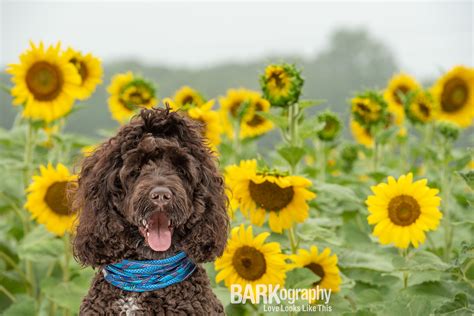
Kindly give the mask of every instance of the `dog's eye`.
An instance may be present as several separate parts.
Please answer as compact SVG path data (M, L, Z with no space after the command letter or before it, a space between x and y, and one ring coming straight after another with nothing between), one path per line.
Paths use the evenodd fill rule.
M177 172L180 176L187 177L187 173L184 169L180 168L179 169L178 167Z

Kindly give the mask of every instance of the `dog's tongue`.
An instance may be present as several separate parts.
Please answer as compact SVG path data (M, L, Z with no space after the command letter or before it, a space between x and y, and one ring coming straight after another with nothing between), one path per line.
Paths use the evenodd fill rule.
M168 226L169 221L167 217L164 212L159 212L150 219L147 238L147 242L150 248L151 248L155 251L165 251L170 248L171 243L172 235L170 228Z

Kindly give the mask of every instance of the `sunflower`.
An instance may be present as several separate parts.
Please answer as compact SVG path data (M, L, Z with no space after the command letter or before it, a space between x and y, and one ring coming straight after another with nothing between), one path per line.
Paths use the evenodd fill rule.
M270 104L269 101L261 97L260 93L252 93L250 101L250 109L247 114L244 118L241 123L240 130L240 138L246 138L255 137L264 134L273 128L273 123L269 120L257 113L258 112L269 112L270 108Z
M72 230L74 222L76 218L76 214L71 213L70 205L68 203L66 195L68 184L74 183L78 176L70 174L68 170L64 165L60 164L55 168L50 164L47 166L40 166L40 175L33 177L33 181L27 189L27 200L25 207L32 215L32 216L39 224L44 224L49 231L59 236L61 236Z
M91 156L94 152L99 146L99 144L94 144L96 145L88 145L81 148L80 151L84 157L86 157Z
M155 90L152 84L145 80L139 77L135 77L131 72L120 74L118 74L113 77L111 83L107 89L110 95L108 101L110 110L114 119L121 123L126 122L132 116L137 113L140 108L151 108L157 104L157 100L155 94Z
M320 280L313 284L314 287L318 286L324 289L330 289L334 292L339 292L341 280L339 269L337 265L338 260L337 255L330 255L332 251L328 248L326 248L319 254L317 246L311 246L310 251L303 249L298 250L297 254L290 255L290 260L294 263L289 266L295 268L306 268L310 270L315 274L320 277Z
M240 120L239 129L240 127L239 137L243 139L262 135L273 128L273 123L256 112L269 112L270 108L270 103L265 99L256 91L244 89L230 89L225 97L222 97L218 100L221 106L220 110L220 114L223 130L230 139L234 139L234 129L233 124L236 120Z
M250 283L255 293L256 284L275 285L279 285L283 286L286 276L286 272L287 266L285 262L285 255L281 253L280 245L276 242L264 243L271 233L265 232L254 237L251 225L246 230L243 224L239 227L235 227L232 231L225 250L222 256L215 261L215 268L218 272L216 276L216 282L224 281L225 285L229 287L234 284L240 284L243 288Z
M309 207L306 202L316 197L314 193L306 189L311 186L311 181L305 178L298 176L291 176L281 175L275 172L261 172L257 171L257 164L256 160L248 160L246 161L241 161L239 166L235 165L228 166L226 169L226 181L232 193L232 198L231 202L234 206L239 205L240 209L245 216L250 219L252 223L259 226L263 225L267 214L269 218L269 225L271 230L275 232L281 233L283 229L288 229L295 223L302 223L308 216Z
M351 132L354 138L357 142L358 143L363 145L368 148L372 148L374 145L374 138L369 129L362 126L355 120L351 118L350 123Z
M334 112L326 111L319 114L317 118L318 122L324 123L324 127L318 132L318 136L320 140L327 141L331 141L335 139L338 135L340 133L342 124L338 117Z
M414 123L424 124L433 120L436 116L438 112L436 105L433 101L432 97L427 91L419 90L413 96L409 98L407 106L406 112L408 119Z
M387 103L388 103L389 111L395 115L395 119L397 124L401 124L403 122L405 113L404 104L405 98L412 92L420 88L420 84L412 77L407 74L401 73L395 75L390 79L386 89L383 94L383 96Z
M383 105L376 101L375 99L368 96L357 96L351 100L351 111L354 118L357 122L364 126L368 127L381 121L384 119L384 110Z
M277 65L273 64L266 67L265 72L260 78L260 83L265 99L269 100L270 103L275 106L285 107L295 103L298 101L304 81L299 70L294 65L284 64Z
M184 86L178 90L175 94L173 98L173 99L175 103L178 107L182 107L188 105L193 105L198 107L202 106L205 102L203 98L199 93L199 92L192 88L188 86Z
M220 143L221 139L222 127L220 123L220 117L217 112L212 110L212 108L215 102L213 99L205 103L199 107L197 106L181 107L177 105L174 101L169 98L163 100L164 105L168 104L173 111L181 111L185 113L191 118L202 123L204 128L204 136L209 143L209 145L214 151Z
M97 85L102 83L103 71L101 65L101 61L90 53L85 55L78 51L76 51L71 48L69 48L64 54L67 59L70 63L74 65L81 78L81 83L79 87L79 91L77 97L80 101L88 98L93 94L95 90Z
M24 109L22 113L23 117L38 120L42 120L48 123L64 116L70 112L74 103L74 99L78 96L80 91L79 86L81 82L81 78L76 69L60 51L60 41L56 45L45 48L41 41L38 47L32 42L30 42L30 49L20 56L20 64L15 64L9 65L7 72L13 76L11 80L14 84L11 93L14 99L12 104L17 105L24 104Z
M381 183L371 188L374 194L368 197L366 201L370 215L368 217L368 223L375 226L373 234L379 238L380 243L384 245L394 243L396 247L404 249L408 247L410 243L416 248L425 241L425 231L434 230L438 227L442 214L438 209L441 200L437 195L439 191L428 187L426 179L413 182L413 174L401 175L397 181L392 177L388 177L388 183Z
M463 66L456 66L443 76L439 78L431 90L434 98L439 104L439 110L438 119L450 121L457 124L461 127L467 127L472 124L472 121L474 117L474 68L471 68Z

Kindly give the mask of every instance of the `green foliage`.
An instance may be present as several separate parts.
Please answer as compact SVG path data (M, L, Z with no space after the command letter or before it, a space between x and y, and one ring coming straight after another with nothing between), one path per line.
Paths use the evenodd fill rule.
M318 196L309 203L309 217L292 228L293 235L286 231L282 234L272 233L267 241L279 243L285 254L295 253L297 249L317 246L320 253L327 247L337 256L341 277L340 292L332 294L330 304L335 315L466 315L473 312L474 264L472 237L474 230L473 202L474 174L466 169L473 156L463 146L454 147L454 141L470 134L448 125L426 125L426 132L407 124L408 137L397 137L399 127L376 126L376 148L370 149L343 139L337 135L347 120L347 97L350 92L368 86L383 85L396 68L393 59L384 46L363 31L339 31L331 38L329 47L314 60L303 62L308 90L304 97L325 97L335 113L324 112L322 99L299 100L303 81L298 70L291 70L296 90L291 93L291 101L273 100L279 107L258 114L273 122L281 137L275 132L259 139L255 138L238 141L225 139L218 149L221 169L242 159L257 159L260 168L274 174L304 176L314 184L309 189ZM108 118L105 89L103 85L85 106L68 116L65 130L48 139L39 122L25 122L19 116L14 121L8 97L3 96L7 114L0 119L9 129L0 129L0 170L2 177L0 184L0 314L5 315L58 315L75 314L95 272L90 269L81 269L73 259L67 237L57 237L38 224L25 209L25 189L41 164L61 162L71 168L82 156L81 147L92 145L115 134L116 128ZM428 178L430 186L441 190L443 218L442 226L427 234L427 239L417 250L411 247L400 255L392 245L382 246L372 234L374 227L367 222L368 211L365 202L371 187L390 175L397 176L412 171L417 179ZM106 82L113 73L124 70L140 70L146 77L159 82L165 97L185 82L211 96L221 95L229 87L243 85L256 88L255 74L264 67L259 63L239 67L221 66L200 72L142 67L138 64L106 65ZM214 292L230 315L254 315L262 311L262 306L230 304L229 289L215 282L216 270L211 262L204 265ZM310 288L322 279L308 268L296 268L286 272L286 288ZM250 223L241 213L237 212L231 226ZM335 118L339 127L334 129L325 130L329 118ZM379 93L371 93L367 95L386 107ZM270 231L267 222L261 227L253 227L256 232ZM430 128L436 132L433 142L430 137L423 138ZM237 116L242 119L249 104L242 106ZM371 66L353 56L368 56ZM333 73L336 65L345 72ZM97 134L101 139L89 137Z

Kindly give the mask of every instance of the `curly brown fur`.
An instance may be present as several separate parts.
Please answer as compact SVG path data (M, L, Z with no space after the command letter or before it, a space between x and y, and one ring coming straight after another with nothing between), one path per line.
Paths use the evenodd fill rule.
M222 314L224 309L211 290L205 270L198 264L211 261L222 254L226 244L229 221L226 210L227 206L223 179L218 170L215 157L203 141L201 126L197 122L166 109L144 110L127 125L123 126L116 135L99 146L93 154L83 160L73 203L74 210L80 210L79 221L73 245L76 259L84 265L100 268L81 307L81 314L118 314L128 307L140 314ZM138 260L158 259L171 256L181 250L185 251L190 259L198 265L198 269L186 280L158 291L139 293L126 292L107 283L102 276L101 266L125 259ZM154 251L144 238L142 222L158 211L164 213L172 224L171 246L166 251ZM157 205L149 198L151 190L157 187L165 187L171 191L172 197L166 205Z

